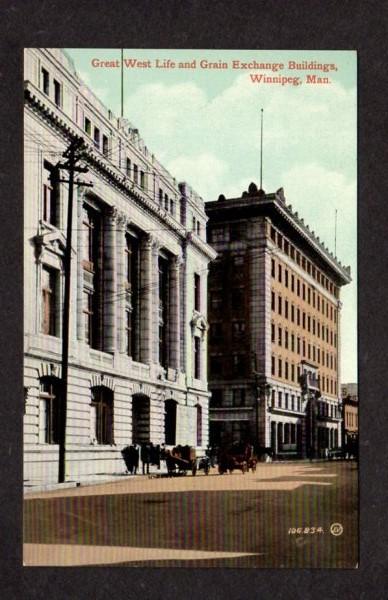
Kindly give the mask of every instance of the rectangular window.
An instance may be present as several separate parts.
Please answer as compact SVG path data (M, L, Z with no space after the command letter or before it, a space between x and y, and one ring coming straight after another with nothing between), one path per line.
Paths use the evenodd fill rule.
M297 312L297 325L300 326L300 310L298 307Z
M285 300L285 313L284 315L286 319L288 319L289 309L289 305L288 300Z
M297 296L300 297L300 281L301 280L297 279Z
M102 139L102 151L105 157L107 157L109 153L109 141L107 136L103 134Z
M300 337L297 337L297 353L300 354Z
M295 308L293 304L291 306L291 320L294 324L295 318Z
M281 284L282 280L282 267L279 263L278 268L278 280Z
M285 393L285 409L289 410L289 394L287 393Z
M42 86L43 92L47 95L49 95L49 74L47 70L43 68L41 70L42 82Z
M40 443L53 444L58 444L59 442L60 423L59 406L59 381L54 378L45 377L41 379L39 397L40 412L39 417L39 439Z
M104 327L103 318L104 313L103 292L103 243L102 220L101 214L96 210L85 204L83 211L83 259L82 263L84 272L84 292L88 294L90 298L84 297L84 303L85 321L88 320L89 324L85 339L90 346L95 349L102 350L103 344L103 331Z
M233 339L236 340L241 340L245 333L245 322L241 321L234 321L232 324L232 331Z
M302 328L305 329L306 327L306 314L303 310L302 315Z
M145 187L145 173L144 171L140 171L140 186L144 191Z
M195 336L194 339L194 378L196 379L200 379L201 375L200 368L200 357L201 341L199 337Z
M273 355L271 358L271 372L272 376L275 376L275 358Z
M275 277L275 261L273 258L271 261L271 276L274 277Z
M289 380L288 379L289 373L289 364L286 360L285 363L285 379Z
M306 287L304 283L302 285L302 299L305 300L306 298Z
M62 106L62 102L61 85L58 81L54 79L53 83L54 87L54 101L56 105L56 106L60 107Z
M94 136L93 134L94 144L97 149L101 148L100 147L100 131L98 128L94 127Z
M42 208L42 217L45 222L54 226L58 226L58 221L59 205L58 207L59 193L58 172L51 164L44 160L43 177L43 185Z
M289 281L289 274L287 269L286 268L284 273L285 277L285 286L288 287Z
M234 388L232 391L232 398L233 406L238 407L246 406L245 405L245 389L241 388Z
M282 378L282 361L280 357L278 360L278 377Z
M294 352L295 350L295 336L292 332L291 337L291 351Z
M293 364L291 364L291 380L294 381L295 381L295 365Z
M200 275L196 273L194 273L194 309L199 312L201 310L200 293Z
M282 331L281 327L278 327L278 345L281 346L282 346Z
M159 275L159 364L167 369L168 363L168 337L169 315L169 282L168 269L169 265L168 260L159 255L158 265ZM196 370L195 361L194 362L194 371L197 372Z
M275 311L275 294L272 290L271 295L271 307L272 311Z
M278 407L281 408L282 408L282 393L280 390L278 393Z
M60 334L57 330L57 312L58 308L57 304L58 298L57 289L58 275L58 271L49 267L43 266L42 269L42 283L41 287L42 293L42 321L41 325L42 333L48 335L57 336Z
M271 340L274 344L275 340L275 325L273 322L271 325Z
M281 315L282 313L282 298L280 295L278 298L278 314Z
M288 349L288 345L289 335L287 329L284 334L284 344L286 349Z
M86 133L90 136L91 136L91 122L89 118L85 117L84 120L84 129Z
M294 292L295 284L295 278L293 274L291 276L291 291Z

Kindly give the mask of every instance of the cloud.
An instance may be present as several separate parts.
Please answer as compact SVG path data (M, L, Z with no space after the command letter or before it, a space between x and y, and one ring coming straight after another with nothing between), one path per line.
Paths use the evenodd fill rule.
M220 193L219 191L222 187L222 184L227 172L227 164L212 154L207 152L194 156L185 156L179 157L171 161L167 165L168 170L179 180L190 182L191 186L200 193L203 186L203 181L206 181L206 189L214 196Z

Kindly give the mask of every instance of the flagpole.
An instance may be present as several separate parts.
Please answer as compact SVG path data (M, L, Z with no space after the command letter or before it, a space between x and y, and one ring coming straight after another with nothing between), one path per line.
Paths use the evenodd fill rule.
M263 160L263 108L261 108L261 132L260 151L260 190L262 190L262 180Z

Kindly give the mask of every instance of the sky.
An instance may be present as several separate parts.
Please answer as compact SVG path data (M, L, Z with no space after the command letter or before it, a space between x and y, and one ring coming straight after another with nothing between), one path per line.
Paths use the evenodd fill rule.
M252 180L259 185L260 173L260 114L263 107L263 188L268 194L283 186L286 199L332 252L335 248L335 214L337 210L336 254L342 264L351 266L352 283L342 288L341 382L357 382L357 183L357 57L354 51L170 50L124 49L124 60L137 59L137 66L124 67L124 116L138 129L148 148L178 181L187 181L206 201L215 200L222 193L227 197L240 196ZM117 49L67 49L79 75L103 103L117 115L121 115L121 51ZM255 66L252 62L282 64L284 68L274 71ZM283 84L275 81L253 82L251 77L260 73L266 78L283 78ZM321 78L328 77L328 83L307 83L307 75L315 75ZM327 73L315 67L323 64L334 65ZM249 68L231 68L236 60ZM302 68L288 69L290 61ZM106 66L105 61L111 61L118 66ZM300 78L297 86L289 78ZM179 68L179 63L187 63L190 67ZM215 68L225 63L228 68ZM165 68L174 62L175 68Z

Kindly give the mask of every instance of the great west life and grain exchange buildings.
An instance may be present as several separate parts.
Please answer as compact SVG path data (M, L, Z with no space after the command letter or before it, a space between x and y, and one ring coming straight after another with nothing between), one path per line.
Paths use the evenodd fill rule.
M119 450L132 441L192 445L203 449L208 443L207 331L207 267L216 254L206 242L206 219L203 200L186 184L178 184L149 151L135 129L124 119L115 117L80 80L70 59L60 50L27 49L25 53L25 243L24 379L25 405L24 430L25 480L38 477L47 482L55 482L58 476L59 409L61 376L61 342L64 279L63 272L68 195L68 185L57 181L69 174L55 168L74 137L83 137L88 148L83 163L90 170L78 178L92 183L93 187L77 186L73 226L69 366L66 439L66 477L72 479L100 473L121 472L124 467Z
M210 437L213 444L244 440L272 450L277 457L308 456L325 456L330 448L341 446L340 363L340 287L350 282L350 269L340 264L286 201L282 189L274 194L266 194L253 183L241 197L228 199L221 195L217 201L205 203L208 221L208 241L219 254L209 269L209 383L212 394L210 410Z

